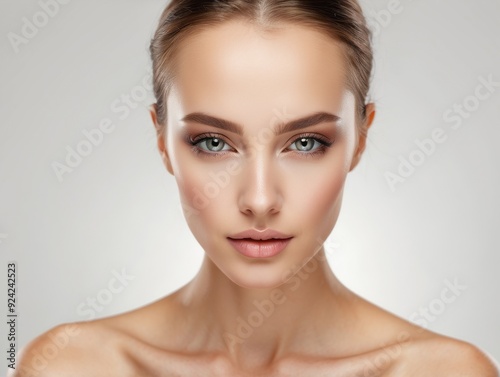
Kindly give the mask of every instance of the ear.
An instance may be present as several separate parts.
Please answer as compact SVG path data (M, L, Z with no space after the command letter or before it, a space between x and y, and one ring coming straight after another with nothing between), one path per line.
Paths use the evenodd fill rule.
M366 147L366 141L368 130L372 124L374 120L376 112L375 105L374 103L370 103L366 105L365 119L363 123L357 133L357 145L349 171L351 171L357 166Z
M165 127L159 124L157 114L157 104L152 104L149 108L150 115L157 135L157 146L165 166L170 174L174 175L173 170L171 163L165 143L165 133L164 131Z

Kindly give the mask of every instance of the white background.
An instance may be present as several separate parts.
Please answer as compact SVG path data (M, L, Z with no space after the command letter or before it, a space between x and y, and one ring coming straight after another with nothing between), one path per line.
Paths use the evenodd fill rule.
M144 99L143 78L149 87L149 43L165 1L69 1L16 52L8 36L10 32L21 35L25 17L30 21L42 9L37 1L0 1L0 281L1 323L6 322L7 283L7 260L18 262L18 346L22 346L57 323L88 320L87 299L101 297L115 273L124 270L134 278L97 313L98 318L133 309L166 295L190 280L199 268L204 253L188 229L182 214L174 178L167 173L156 150L153 129L146 107L154 100L150 91ZM425 308L437 314L428 324L431 330L472 342L500 360L499 229L500 86L494 87L488 98L475 101L473 97L482 77L500 83L500 2L495 0L391 0L364 1L365 12L375 32L375 67L372 96L378 107L377 119L370 132L367 150L361 163L347 180L342 214L327 246L330 263L342 281L358 294L406 319ZM400 157L407 158L418 149L415 141L428 138L440 127L448 138L392 191L385 177L387 172L397 173ZM82 132L94 129L107 117L115 126L78 166L58 180L52 166L54 162L66 163L67 147L75 149L86 138ZM474 110L457 120L462 126L455 130L443 117L454 105L465 103ZM441 295L447 280L465 286L453 303L442 304ZM122 109L121 95L135 93L134 108ZM7 348L7 325L0 326L0 350ZM2 355L0 368L7 363Z

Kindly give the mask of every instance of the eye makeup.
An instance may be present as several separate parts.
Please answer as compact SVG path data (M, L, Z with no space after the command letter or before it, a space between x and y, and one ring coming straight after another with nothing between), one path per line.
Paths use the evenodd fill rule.
M225 137L219 134L207 132L209 133L202 133L193 137L186 135L185 140L190 147L191 151L196 155L201 155L202 157L215 158L221 158L228 154L235 151ZM287 150L287 153L292 153L302 158L307 158L316 157L325 154L327 150L335 143L324 136L316 133L304 133L293 137ZM305 151L299 149L301 145L297 143L306 143L306 147L312 143L311 149ZM218 150L210 150L209 145L216 148L221 148ZM229 147L229 149L224 149L225 145ZM290 147L296 147L291 149L289 149Z

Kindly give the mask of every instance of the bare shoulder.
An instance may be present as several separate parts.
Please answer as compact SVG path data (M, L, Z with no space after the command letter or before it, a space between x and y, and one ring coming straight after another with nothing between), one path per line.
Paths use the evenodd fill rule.
M417 376L437 375L445 377L500 377L499 371L492 360L482 351L477 347L467 342L447 337L432 333L432 335L420 338L414 342L409 342L405 354L404 362L398 365L400 375L407 375L409 374Z
M16 358L17 366L15 370L10 370L8 377L78 377L119 375L123 377L144 375L138 363L136 355L152 355L155 351L155 337L162 333L159 329L164 328L163 323L169 319L168 300L162 300L129 312L90 321L70 323L59 325L40 335L19 351Z
M368 302L364 307L364 312L369 314L367 324L363 329L364 334L375 333L376 344L390 344L382 349L381 361L385 357L391 361L387 370L391 376L415 376L470 377L500 377L499 370L492 359L477 347L470 343L429 331L390 313ZM376 367L378 351L375 351L373 363Z
M118 348L109 343L120 344L116 341L119 336L117 332L98 321L90 322L79 322L59 325L40 335L20 350L17 356L17 366L15 370L10 370L9 377L54 377L71 375L75 377L107 375L110 365L123 365L123 357Z

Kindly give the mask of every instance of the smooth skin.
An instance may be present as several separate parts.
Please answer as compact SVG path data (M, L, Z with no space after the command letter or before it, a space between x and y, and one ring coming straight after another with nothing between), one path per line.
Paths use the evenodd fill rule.
M271 377L294 376L467 376L496 377L498 372L486 355L472 345L427 331L391 314L351 292L336 277L329 266L322 244L334 227L339 214L346 177L357 165L365 148L366 134L375 116L374 104L369 104L365 121L358 119L355 109L355 98L345 79L350 73L340 43L309 28L292 24L269 33L243 21L231 21L190 36L177 54L178 71L168 101L168 116L166 128L158 124L155 106L151 107L151 116L158 133L158 148L167 170L176 180L188 225L205 252L202 268L191 281L168 296L147 306L119 315L92 321L58 326L30 343L19 355L20 370L11 376L28 377L28 370L39 370L37 376L222 376L233 377L254 376ZM228 236L252 228L259 229L272 228L293 237L286 249L275 257L257 260L239 254L227 240ZM280 125L320 113L326 113L334 116L314 117L304 128L278 133ZM46 363L37 362L36 355L42 355L58 338L61 345ZM223 119L239 126L241 131L217 128L212 118ZM192 117L194 112L205 116Z

